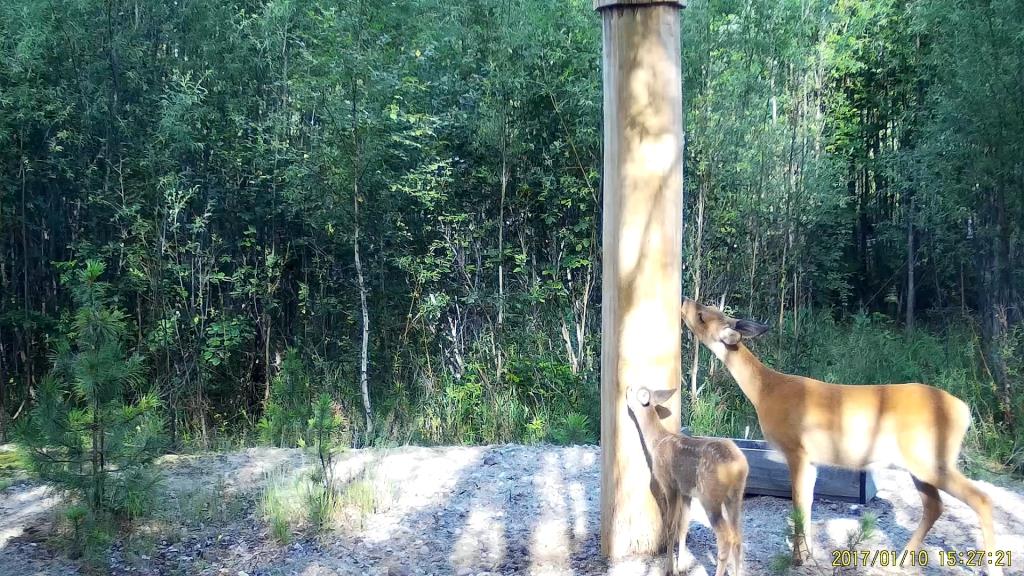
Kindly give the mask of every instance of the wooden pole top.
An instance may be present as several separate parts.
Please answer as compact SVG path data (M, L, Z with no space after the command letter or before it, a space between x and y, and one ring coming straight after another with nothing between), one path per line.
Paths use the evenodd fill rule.
M676 6L680 8L686 8L686 0L594 0L594 9L599 11L606 8L617 7L628 7L630 6L637 7L657 5L669 5Z

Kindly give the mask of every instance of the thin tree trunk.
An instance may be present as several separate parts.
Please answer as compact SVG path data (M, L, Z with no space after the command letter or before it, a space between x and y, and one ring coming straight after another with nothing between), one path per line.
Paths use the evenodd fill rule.
M351 97L351 115L353 146L353 197L354 219L353 249L360 300L362 321L360 355L360 368L359 379L364 411L365 425L365 440L368 445L374 435L374 428L371 402L368 387L368 352L369 318L367 302L367 292L361 262L359 240L359 210L360 196L359 185L361 164L358 126L356 82L353 78Z
M700 303L702 284L702 251L707 183L706 177L699 186L698 200L697 231L695 245L694 274L694 301ZM690 398L692 402L696 402L698 390L697 384L698 380L700 355L700 345L695 338L691 338L693 345L693 355L691 367Z
M915 254L913 218L915 202L914 196L911 196L907 216L907 287L906 310L906 332L908 336L912 334L914 330L915 298Z
M967 314L966 307L965 285L964 268L963 262L961 259L960 266L959 276L960 284L960 298L961 316L965 318Z
M1007 368L1001 349L1006 337L1007 325L1007 310L1005 270L1007 266L1004 257L1007 253L1003 245L1009 241L1004 234L1005 205L999 193L988 192L983 200L981 223L977 232L983 243L982 255L978 260L982 280L981 311L982 348L988 370L992 378L1003 415L1004 422L1012 428L1014 421Z
M368 350L369 318L367 302L367 293L361 264L359 243L358 206L358 184L354 184L356 223L354 228L353 247L359 292L362 320L360 356L360 388L362 396L366 429L366 439L368 443L373 437L374 432L372 411L368 387Z
M21 224L23 288L23 301L24 323L22 329L24 340L25 358L23 363L25 368L26 378L26 395L30 397L34 379L33 372L33 362L32 335L27 328L30 324L28 320L31 308L30 299L29 262L27 222L26 181L26 170L23 161L20 167L21 185Z
M786 275L785 271L787 264L788 251L789 245L788 241L783 242L783 250L781 266L781 271L779 283L779 303L778 322L779 330L778 335L781 339L783 333L782 326L784 319L784 309L787 289L786 284Z
M507 160L507 119L503 110L503 120L501 142L501 156L500 199L498 229L498 310L496 332L495 337L496 385L500 385L503 367L502 338L505 302L504 283L504 270L503 266L504 254L504 214L508 180L509 180L509 170Z
M793 327L794 341L795 343L799 341L799 271L794 269L793 276Z
M93 484L93 488L92 501L94 510L100 510L102 503L102 484L100 460L100 443L99 439L101 435L99 419L99 410L98 401L94 393L93 401L92 438L91 469Z
M576 329L577 339L577 357L579 364L575 373L582 369L585 365L587 356L586 351L586 341L588 314L589 300L593 285L592 264L589 264L585 278L586 278L580 307L581 311L578 317ZM592 242L591 246L596 244Z
M263 343L264 379L264 388L263 407L265 412L270 400L272 379L272 374L270 358L271 328L271 320L269 312L267 310L268 302L263 303L262 323L263 333Z
M7 393L6 354L6 349L2 337L0 337L0 444L7 443L7 409L6 400Z
M714 377L718 364L719 364L714 357L711 357L711 361L708 368L708 375L709 379ZM728 284L724 291L723 291L719 301L719 309L725 311L725 306L726 299L728 292Z
M998 367L999 374L997 380L1005 422L1014 430L1015 416L1013 408L1013 398L1011 380L1002 346L1005 342L1009 331L1011 278L1013 264L1010 260L1010 236L1011 232L1007 218L1007 209L1004 188L1000 186L995 195L995 253L994 288L995 302L992 309L994 330L993 337L995 345L992 352Z
M751 266L749 280L748 314L748 317L753 317L754 311L755 287L756 273L758 261L758 251L759 243L757 237L757 232L755 228L754 236L752 242L752 249Z

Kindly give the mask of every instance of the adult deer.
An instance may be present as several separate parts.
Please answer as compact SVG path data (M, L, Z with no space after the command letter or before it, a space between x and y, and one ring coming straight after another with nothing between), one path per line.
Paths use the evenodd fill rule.
M801 543L810 554L810 518L817 463L860 470L872 464L894 464L909 470L923 502L923 517L904 550L915 551L943 510L939 488L968 504L979 516L985 549L996 550L990 498L958 470L957 462L963 439L971 421L970 410L964 402L943 390L917 383L877 385L840 385L778 372L766 367L743 345L742 338L755 338L768 330L768 326L751 321L732 318L713 307L703 306L686 297L681 308L682 320L699 341L712 351L723 363L754 406L765 438L784 454L790 470L794 507L800 511L792 558L797 565L803 561ZM989 574L1001 574L1001 569L993 568Z
M673 574L680 570L688 529L689 511L692 497L697 497L706 512L715 532L718 552L717 576L723 576L731 560L733 576L740 576L742 560L742 503L748 468L745 456L733 442L727 439L695 438L666 430L660 420L659 407L675 394L675 390L651 390L641 387L626 389L626 401L639 432L645 456L653 478L652 486L662 514L670 570ZM673 553L678 543L678 554Z

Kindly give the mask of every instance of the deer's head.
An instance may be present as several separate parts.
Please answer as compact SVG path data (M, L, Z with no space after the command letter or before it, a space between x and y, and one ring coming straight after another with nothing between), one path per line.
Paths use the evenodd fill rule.
M688 329L706 346L720 358L724 358L725 354L736 347L743 338L754 338L764 333L770 328L766 325L749 320L732 318L726 315L713 306L705 306L685 297L681 309L681 316Z
M669 400L675 393L677 389L657 390L652 390L642 387L627 387L626 394L627 405L638 415L643 410L649 410L653 409Z

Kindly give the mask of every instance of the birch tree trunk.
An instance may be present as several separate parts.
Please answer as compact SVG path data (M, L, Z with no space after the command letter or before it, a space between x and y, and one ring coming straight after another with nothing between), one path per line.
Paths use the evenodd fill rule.
M353 165L352 169L353 187L353 218L354 222L353 241L353 250L361 308L361 334L359 382L363 405L365 422L365 441L368 445L374 437L374 428L371 402L369 393L368 372L368 357L369 317L367 301L367 290L362 268L359 239L359 216L361 164L357 100L357 82L354 74L351 89L351 125L353 145Z
M366 429L365 438L367 444L371 441L374 435L373 415L369 393L368 374L368 352L369 318L367 302L367 292L361 263L359 241L358 208L359 199L358 194L358 183L355 183L354 190L355 225L353 240L353 248L361 310L360 374L359 379L364 411Z

